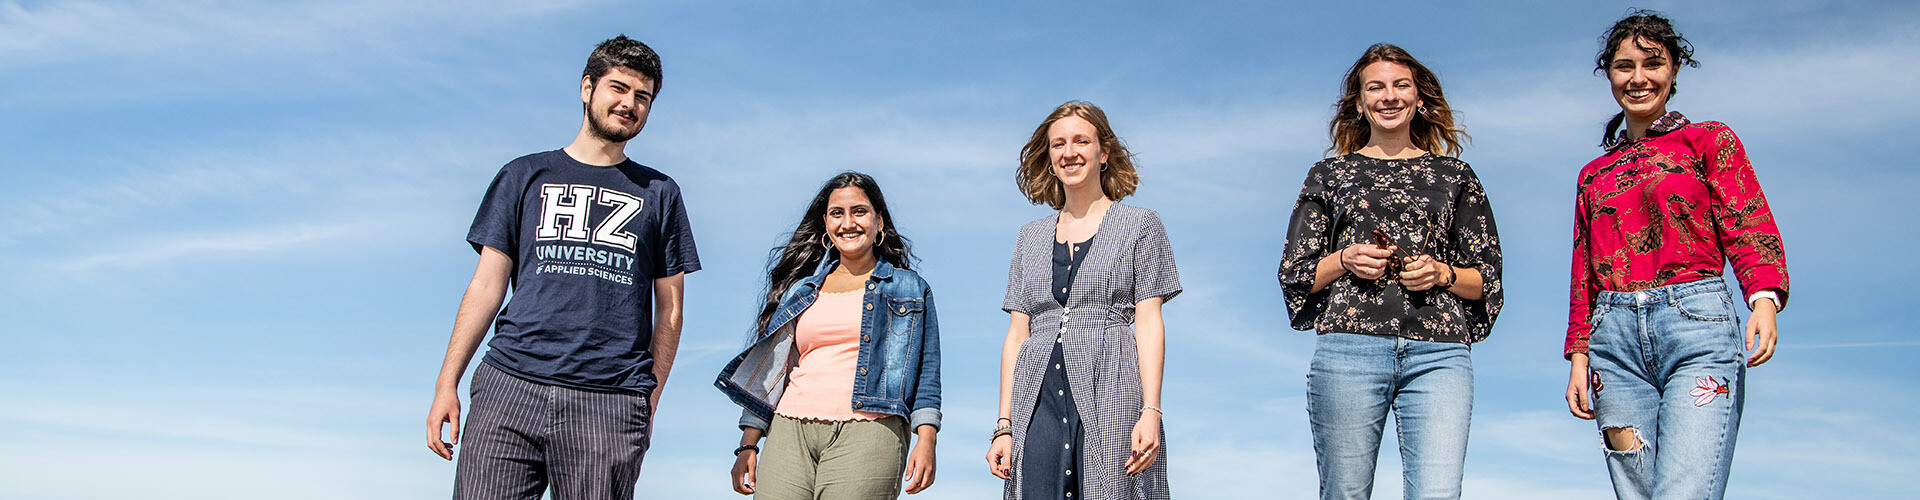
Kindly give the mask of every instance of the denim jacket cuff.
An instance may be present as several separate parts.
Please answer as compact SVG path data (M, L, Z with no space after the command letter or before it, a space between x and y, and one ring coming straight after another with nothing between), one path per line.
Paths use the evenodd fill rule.
M738 426L744 428L754 428L764 431L769 428L768 421L760 418L751 411L743 410L740 418L738 422Z
M942 415L938 408L922 408L911 411L909 420L908 431L911 433L921 425L931 425L937 430L939 429Z

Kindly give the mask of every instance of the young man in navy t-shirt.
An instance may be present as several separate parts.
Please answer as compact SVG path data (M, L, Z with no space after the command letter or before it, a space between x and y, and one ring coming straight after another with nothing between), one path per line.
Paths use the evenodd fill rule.
M564 149L523 156L503 166L489 187L467 237L481 258L462 300L427 421L429 449L451 460L453 445L443 441L443 425L451 425L453 443L461 446L453 498L539 498L550 485L555 499L630 499L650 437L652 416L672 364L681 329L684 275L701 268L677 183L664 174L626 158L625 143L641 131L661 82L659 57L644 44L619 35L595 47L579 84L585 117L577 137ZM470 385L471 407L463 424L457 386L491 321L496 331ZM511 285L512 301L500 308Z

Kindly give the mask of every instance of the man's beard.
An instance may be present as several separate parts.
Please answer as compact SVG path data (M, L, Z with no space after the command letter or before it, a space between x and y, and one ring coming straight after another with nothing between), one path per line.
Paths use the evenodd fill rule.
M588 118L591 130L597 138L613 143L624 143L636 136L639 132L641 127L636 127L631 131L623 131L609 123L612 119L610 111L606 113L596 113L592 111L591 105L587 105Z

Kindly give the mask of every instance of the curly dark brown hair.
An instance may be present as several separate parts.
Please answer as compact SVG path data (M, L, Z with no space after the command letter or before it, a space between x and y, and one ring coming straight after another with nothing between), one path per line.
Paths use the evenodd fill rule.
M1614 24L1600 37L1601 45L1594 71L1597 75L1605 73L1623 41L1633 40L1641 50L1664 55L1676 65L1697 68L1701 64L1693 57L1694 51L1692 44L1676 31L1670 20L1659 12L1645 9L1635 9ZM1618 130L1624 123L1625 115L1622 111L1610 119L1604 131L1601 147L1612 147L1618 140ZM1667 95L1669 99L1677 93L1677 82L1671 84Z
M663 81L661 62L657 53L644 43L628 38L623 34L599 43L590 54L582 76L597 85L602 77L616 67L624 67L639 73L654 82L652 93L658 94Z

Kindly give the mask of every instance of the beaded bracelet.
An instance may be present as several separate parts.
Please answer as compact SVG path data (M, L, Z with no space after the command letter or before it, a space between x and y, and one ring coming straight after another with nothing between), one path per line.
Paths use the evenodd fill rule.
M1011 426L998 426L993 432L990 438L990 442L995 440L999 437L1012 434L1012 430Z
M1155 406L1149 405L1144 406L1145 409L1154 411L1159 414L1163 417L1165 416L1165 412L1159 408Z
M741 452L751 450L757 453L757 452L761 451L757 445L750 444L748 445L743 445L739 447L734 450L734 455L738 456Z

